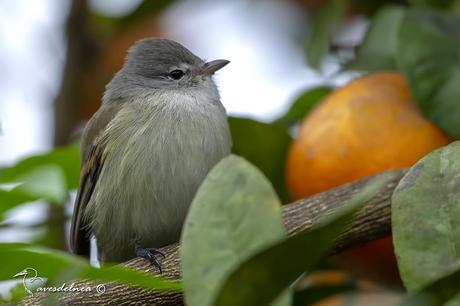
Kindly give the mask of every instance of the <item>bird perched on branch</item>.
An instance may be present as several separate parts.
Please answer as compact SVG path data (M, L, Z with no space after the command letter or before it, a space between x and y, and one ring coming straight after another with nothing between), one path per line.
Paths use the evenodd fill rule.
M154 266L161 267L155 255L161 254L156 248L178 241L187 210L200 184L212 167L230 152L231 140L225 109L221 103L218 91L211 75L229 63L226 59L205 62L177 42L165 39L149 38L138 41L130 48L123 67L107 85L101 106L88 123L82 136L81 147L82 166L80 183L71 224L70 242L73 253L89 256L89 236L95 235L100 260L115 262L125 261L136 256L146 257Z

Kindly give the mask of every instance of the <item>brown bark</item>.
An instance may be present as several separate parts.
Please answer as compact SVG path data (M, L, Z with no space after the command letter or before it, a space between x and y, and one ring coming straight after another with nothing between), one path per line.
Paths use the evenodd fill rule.
M379 193L365 204L350 226L337 240L327 255L332 255L370 241L391 235L391 197L394 189L406 170L394 170L392 179ZM371 177L337 187L326 192L301 200L283 206L283 219L288 235L294 235L301 231L309 229L318 218L332 212L343 204L348 199L363 189ZM74 293L61 296L59 300L59 305L129 305L133 304L140 305L183 305L181 292L167 292L149 291L144 289L121 284L108 283L104 294L86 293ZM180 262L177 243L160 249L167 257L162 261L163 271L162 277L172 279L180 279ZM141 258L136 258L123 264L125 265L146 272L157 274L156 269L152 268L148 262ZM25 305L39 305L45 296L36 294L26 301ZM94 288L95 283L83 282L90 285Z
M55 111L54 118L55 122L54 133L54 145L58 146L67 144L72 137L76 127L80 120L82 95L86 72L90 67L94 53L93 43L90 36L87 24L88 14L87 4L85 0L72 0L69 15L67 20L66 29L67 46L66 59L64 65L63 78L60 89L55 101Z

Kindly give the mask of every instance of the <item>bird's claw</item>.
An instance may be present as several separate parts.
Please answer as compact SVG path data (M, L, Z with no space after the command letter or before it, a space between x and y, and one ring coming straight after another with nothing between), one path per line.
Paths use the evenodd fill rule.
M155 248L147 248L143 247L140 243L136 242L135 242L134 246L135 248L135 252L136 256L144 258L148 260L154 266L159 269L160 275L162 272L161 264L156 257L156 255L160 255L164 260L165 256L165 255L157 249Z

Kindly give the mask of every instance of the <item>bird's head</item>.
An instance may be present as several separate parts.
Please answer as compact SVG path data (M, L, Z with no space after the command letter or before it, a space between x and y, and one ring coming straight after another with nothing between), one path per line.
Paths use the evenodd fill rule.
M169 91L193 93L201 90L208 90L217 91L211 77L217 71L229 63L227 60L217 60L206 62L178 43L170 40L157 38L147 38L136 42L129 50L123 67L109 84L107 89L112 92L115 96L147 94L151 91L158 91L167 92Z

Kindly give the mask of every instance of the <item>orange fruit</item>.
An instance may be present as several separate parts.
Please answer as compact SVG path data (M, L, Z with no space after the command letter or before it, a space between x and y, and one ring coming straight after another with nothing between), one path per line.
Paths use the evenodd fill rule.
M417 105L412 101L406 81L399 73L378 73L359 78L336 90L322 101L305 119L301 125L300 132L290 149L287 160L287 188L291 200L302 198L363 177L370 176L389 169L408 167L434 149L446 145L453 140L421 115Z
M306 117L301 125L298 137L294 141L289 150L286 167L286 180L288 194L291 200L307 197L345 183L391 169L408 167L434 149L448 144L453 140L423 116L411 97L407 83L401 74L394 72L372 74L359 78L336 90L328 96ZM372 243L359 250L359 256L350 256L368 267L363 270L381 270L378 276L383 280L390 271L397 271L390 238L373 246ZM392 268L382 264L382 259L393 264ZM367 252L368 258L362 258ZM393 274L389 279L395 279Z

